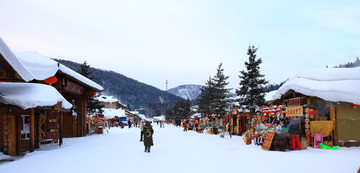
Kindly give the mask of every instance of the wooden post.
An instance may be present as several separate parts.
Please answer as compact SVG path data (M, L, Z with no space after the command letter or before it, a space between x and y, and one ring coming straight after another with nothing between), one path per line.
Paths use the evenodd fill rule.
M230 120L229 124L230 122L229 126L229 130L230 138L232 138L232 134L233 128L232 130L233 126L233 119L231 115L230 116ZM231 114L231 113L230 112L230 114Z
M83 126L84 122L84 99L83 101L82 97L78 97L77 100L78 98L76 105L77 103L77 136L79 137L84 136L83 132L84 132Z
M63 117L63 113L61 110L60 114L59 125L59 145L60 147L63 143L63 127L64 129L63 122L64 122Z
M240 129L239 118L237 118L237 133L239 134L240 133Z
M333 121L333 145L336 146L338 145L338 137L337 126L336 111L336 107L331 107L330 110L330 120Z
M31 108L30 111L30 152L33 152L35 147L35 113L34 108Z

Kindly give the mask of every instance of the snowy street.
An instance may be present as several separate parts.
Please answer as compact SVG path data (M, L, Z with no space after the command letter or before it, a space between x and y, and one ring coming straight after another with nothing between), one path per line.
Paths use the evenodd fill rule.
M160 128L154 124L154 145L151 149L151 153L145 153L143 143L139 142L140 136L140 128L111 128L107 134L106 129L103 135L94 134L86 137L72 138L64 138L64 146L52 145L42 145L42 149L32 153L28 153L23 157L12 162L8 162L0 164L0 173L33 173L37 172L42 173L64 173L81 172L88 173L117 172L134 173L138 172L171 173L176 172L180 173L189 172L289 172L345 172L354 173L359 169L360 163L360 147L350 148L341 148L338 150L324 150L308 148L308 150L283 152L273 151L264 151L259 146L251 145L246 145L241 137L237 136L221 138L217 135L201 134L193 131L183 132L183 129L168 125L164 128Z

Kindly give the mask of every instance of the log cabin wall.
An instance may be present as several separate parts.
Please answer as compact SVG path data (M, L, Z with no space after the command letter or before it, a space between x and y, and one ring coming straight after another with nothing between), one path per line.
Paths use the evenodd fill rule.
M20 108L14 106L6 105L1 105L0 111L1 133L1 140L0 145L1 151L5 154L15 156L20 154L20 153L29 151L32 152L36 148L35 141L38 140L36 134L37 130L35 121L36 117L34 111L34 109L30 109L24 110Z

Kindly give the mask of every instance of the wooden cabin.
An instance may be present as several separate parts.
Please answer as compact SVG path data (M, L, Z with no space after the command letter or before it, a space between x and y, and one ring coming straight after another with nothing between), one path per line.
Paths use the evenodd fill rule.
M46 57L42 57L39 55L32 55L26 58L26 55L16 56L8 47L4 41L0 37L0 135L0 151L6 154L13 155L17 155L27 151L33 151L43 143L54 142L62 144L62 137L68 137L83 136L87 134L86 118L87 102L90 97L94 96L94 92L99 92L103 90L101 86L70 69Z
M34 82L41 83L45 83L44 78L47 79L55 77L57 79L56 82L52 83L52 86L56 88L64 97L67 100L74 106L69 112L64 113L64 137L77 137L84 136L88 134L89 128L87 125L87 103L89 99L95 95L94 93L103 91L103 88L99 85L91 80L74 71L63 65L49 58L36 53L30 52L24 52L26 53L19 54L18 58L27 65L24 65L29 69L31 73L36 74L42 74L35 77L37 80ZM45 71L42 69L51 69L51 71ZM43 67L45 68L33 68L37 66Z
M296 76L288 81L278 90L274 96L274 104L279 104L286 105L287 116L292 117L300 117L303 121L302 133L305 135L311 135L312 139L313 139L315 133L321 133L323 136L323 141L328 143L329 145L350 146L360 146L360 89L360 67L355 68L337 69L323 69L314 71L304 72Z
M28 71L7 46L4 41L0 37L0 124L0 150L5 154L14 156L29 151L34 151L34 149L39 148L40 144L45 141L58 142L60 146L62 143L62 118L63 112L71 108L72 106L55 88L47 84L28 83L33 80L32 74Z

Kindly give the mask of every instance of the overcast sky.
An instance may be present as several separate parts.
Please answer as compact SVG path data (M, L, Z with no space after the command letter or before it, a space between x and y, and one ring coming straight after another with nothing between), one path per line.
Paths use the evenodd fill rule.
M360 0L337 1L321 0L262 0L243 1L239 0L146 0L142 1L131 0L0 0L0 35L14 52L33 51L49 57L69 60L81 63L85 61L93 67L103 69L116 71L126 76L161 89L165 91L165 81L169 80L168 89L184 84L204 84L209 77L215 75L218 64L223 63L224 73L228 76L229 88L238 88L240 80L238 76L240 71L245 68L244 63L248 58L246 52L249 45L253 45L259 48L256 56L263 60L261 71L270 83L280 83L300 71L311 68L320 68L331 67L353 61L360 55Z

